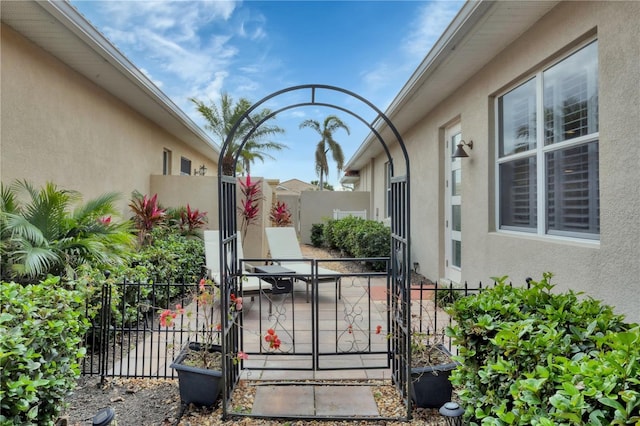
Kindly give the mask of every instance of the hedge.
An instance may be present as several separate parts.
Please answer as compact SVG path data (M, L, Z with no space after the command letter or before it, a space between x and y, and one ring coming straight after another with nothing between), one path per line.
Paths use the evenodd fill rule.
M80 343L89 323L83 318L83 298L81 292L59 288L59 277L51 277L39 284L26 285L3 282L0 290L2 307L0 322L0 425L49 425L54 423L61 410L65 396L73 389L80 374L79 362L85 352Z
M551 274L545 273L541 282L532 282L531 288L513 288L504 284L506 277L501 278L495 288L457 300L448 310L455 324L448 331L459 351L458 361L462 364L451 376L451 381L459 388L458 395L465 409L465 421L471 425L630 425L640 423L640 326L624 323L624 317L614 314L612 308L590 298L579 298L576 292L552 293Z

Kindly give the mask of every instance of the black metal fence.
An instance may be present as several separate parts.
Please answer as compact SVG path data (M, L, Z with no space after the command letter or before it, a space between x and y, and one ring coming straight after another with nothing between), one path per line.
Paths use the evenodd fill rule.
M197 283L187 282L124 282L114 283L107 279L98 297L88 302L87 313L92 320L92 324L86 336L85 343L87 354L83 361L82 370L83 375L100 375L102 379L109 376L126 377L170 378L177 377L169 366L171 361L197 328L202 325L197 323L199 315L185 315L177 316L169 327L161 325L161 313L165 310L176 311L176 306L181 307L187 306L197 290ZM199 309L196 303L194 309Z
M487 289L496 286L497 282L492 282L485 286L481 281L475 286L471 286L466 282L460 285L452 283L434 283L424 279L411 285L412 315L412 332L435 344L442 344L451 352L455 354L457 350L450 339L446 334L446 329L455 325L450 315L446 312L446 308L459 298L478 294ZM524 284L529 289L531 279L527 278ZM510 286L515 285L510 282Z
M101 291L87 309L94 321L85 339L87 354L83 361L82 374L87 375L98 375L102 378L111 377L175 378L176 374L170 365L187 341L198 340L195 331L212 324L201 324L200 306L192 300L198 289L198 282L114 282L106 280ZM242 337L244 350L254 355L264 355L264 337L270 322L285 328L285 317L295 322L313 313L315 323L331 323L334 345L330 351L315 339L307 350L297 351L293 337L289 351L280 351L279 355L308 355L314 357L311 368L322 369L319 356L358 353L388 351L388 361L404 355L394 351L398 346L385 343L383 337L390 333L391 295L388 277L384 272L364 272L340 274L341 286L330 304L329 320L319 316L318 305L310 312L306 297L287 295L257 296L255 312L260 313L252 334ZM426 280L413 281L409 289L411 304L411 333L434 344L441 343L453 353L458 352L445 333L447 327L455 324L444 308L460 297L477 294L488 287L480 283L476 286L437 285ZM372 323L373 282L376 278L385 293L384 297L378 296L376 303L386 304L388 311L382 322ZM166 310L174 311L187 308L191 310L188 314L176 316L169 327L162 323L162 312ZM247 339L257 339L257 349L251 350ZM292 326L282 332L295 336L297 326ZM359 286L363 291L355 292L349 300L349 290ZM380 338L384 345L371 344L372 338ZM390 364L385 362L373 368L389 368ZM367 342L359 349L351 342ZM311 300L318 304L319 297L315 293ZM340 346L346 342L351 345L346 349ZM364 325L360 326L360 317L364 318Z

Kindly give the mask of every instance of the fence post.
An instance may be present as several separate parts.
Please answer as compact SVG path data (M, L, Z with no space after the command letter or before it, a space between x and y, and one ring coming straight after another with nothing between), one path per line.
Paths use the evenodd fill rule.
M101 308L100 346L99 353L100 383L103 387L107 370L109 346L108 342L109 338L109 326L111 322L110 318L111 310L111 286L109 282L110 271L104 271L105 279L102 287Z

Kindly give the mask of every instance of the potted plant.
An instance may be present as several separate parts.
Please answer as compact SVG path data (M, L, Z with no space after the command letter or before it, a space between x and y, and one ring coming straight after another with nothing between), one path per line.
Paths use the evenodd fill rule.
M198 292L194 299L193 303L185 308L177 304L175 310L167 309L160 313L160 325L167 327L174 327L178 316L188 316L187 323L191 324L194 311L198 316L197 320L198 328L194 334L195 340L187 343L170 366L177 371L180 395L182 403L187 405L192 403L201 406L211 406L216 402L223 385L222 364L224 360L220 344L220 335L221 327L218 321L220 317L220 305L219 288L210 280L203 278L199 283ZM242 311L242 297L232 297L231 311ZM246 354L239 352L233 359L234 363L247 358Z
M413 332L411 338L411 397L415 405L422 408L439 408L445 403L451 400L453 387L449 379L451 373L459 364L452 359L452 355L443 342L444 336L430 335L423 332Z

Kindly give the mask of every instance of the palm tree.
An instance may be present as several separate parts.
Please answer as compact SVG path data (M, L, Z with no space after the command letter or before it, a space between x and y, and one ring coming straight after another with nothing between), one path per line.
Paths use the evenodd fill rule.
M74 191L58 189L54 184L48 183L39 190L26 181L17 181L10 187L2 186L0 202L0 237L1 271L2 279L43 279L48 274L63 276L70 279L79 265L88 263L94 266L103 267L122 264L132 248L134 239L129 220L118 224L110 218L117 214L113 203L120 197L115 193L108 193L80 205L71 211L72 205L80 201L80 194ZM21 204L18 195L21 191L26 193L28 204Z
M315 153L315 164L316 172L319 176L319 187L322 192L324 188L323 176L329 174L329 170L327 158L327 151L331 151L333 159L337 164L338 173L342 170L344 163L344 157L342 149L340 145L333 137L333 133L341 127L350 135L349 127L335 115L330 115L325 118L322 129L318 122L310 119L306 120L300 124L299 128L309 127L313 129L321 135L321 139L318 143Z
M222 93L219 107L214 103L207 105L195 98L190 99L207 122L205 128L211 131L216 137L216 141L221 147L226 140L231 130L240 117L253 105L247 98L240 98L236 104L228 93ZM283 144L271 141L263 142L266 137L277 134L282 134L286 130L274 125L269 125L265 123L254 132L242 148L239 157L239 172L250 174L250 165L256 160L264 161L265 158L274 158L266 152L272 150L279 151L288 147ZM252 124L245 119L236 131L234 137L223 158L223 175L234 175L233 163L241 142L252 128ZM250 115L251 122L258 123L272 112L266 108Z

